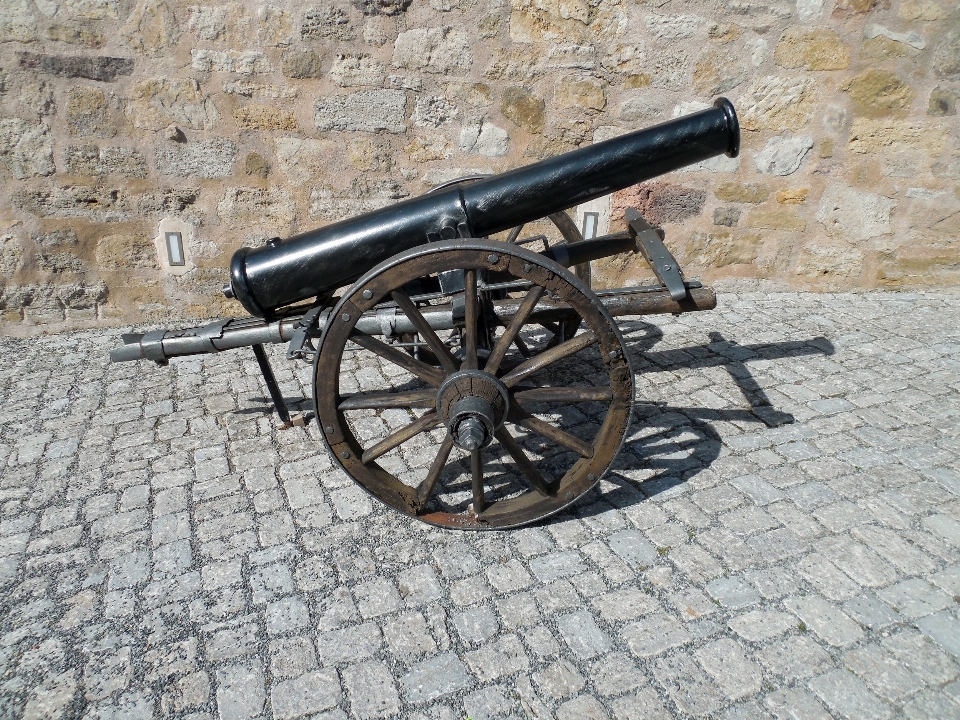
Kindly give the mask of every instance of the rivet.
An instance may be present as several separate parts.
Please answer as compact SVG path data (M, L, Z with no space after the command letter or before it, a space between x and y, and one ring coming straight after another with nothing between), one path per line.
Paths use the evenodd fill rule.
M350 453L346 451L345 451L340 454L342 459L346 460L350 458Z
M364 299L368 300L372 299L373 295L372 291L368 289L363 291L362 296Z
M487 261L491 264L495 264L499 262L499 256L495 254L491 254L487 256Z
M574 498L574 494L571 492L567 492L565 496L566 500L571 500Z
M587 477L589 481L593 482L596 478L596 476L594 474L590 473Z
M525 263L523 266L523 270L528 273L532 271L533 267L531 263Z
M331 434L335 431L334 430L333 426L326 426L325 429L326 434Z
M344 322L348 322L350 321L351 317L348 313L343 313L341 317L342 321Z

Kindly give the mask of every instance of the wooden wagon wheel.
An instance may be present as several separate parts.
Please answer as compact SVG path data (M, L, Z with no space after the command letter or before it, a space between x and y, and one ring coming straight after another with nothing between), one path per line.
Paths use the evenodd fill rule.
M618 329L598 298L571 272L540 254L512 244L470 238L422 245L395 256L369 272L349 289L333 312L316 358L314 391L318 420L333 456L350 476L372 495L401 512L438 526L468 529L501 529L524 525L558 512L592 488L612 463L629 425L633 395L633 377ZM358 320L388 303L409 318L439 362L435 365L420 362L401 350L356 328ZM465 290L446 299L458 328L436 332L424 317L437 309L419 307L402 288L417 279L453 269L464 269ZM548 349L525 356L518 351L546 302L580 318L583 332ZM484 297L484 279L488 273L510 277L525 288L521 301L510 301L512 315L496 317L496 305ZM485 324L500 322L488 357L478 354L477 339ZM363 375L363 386L350 386L349 363Z

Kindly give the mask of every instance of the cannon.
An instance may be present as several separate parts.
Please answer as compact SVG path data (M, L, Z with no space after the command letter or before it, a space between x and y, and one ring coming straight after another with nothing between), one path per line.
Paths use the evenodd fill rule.
M590 491L610 468L629 429L634 398L633 371L614 316L710 310L717 305L714 291L686 278L657 230L635 208L626 210L627 231L585 239L565 209L711 157L738 154L740 134L736 113L729 100L720 97L711 108L497 175L461 178L406 201L295 236L240 249L232 256L226 295L239 301L251 317L221 319L201 327L125 334L110 356L113 362L147 359L165 365L171 358L252 346L283 428L304 420L290 417L262 345L287 342L287 358L312 362L315 417L332 458L367 492L399 512L440 527L478 530L520 527L557 513ZM660 284L593 292L589 262L622 253L639 253L649 264ZM545 234L524 235L523 228L547 217L563 240L551 242Z

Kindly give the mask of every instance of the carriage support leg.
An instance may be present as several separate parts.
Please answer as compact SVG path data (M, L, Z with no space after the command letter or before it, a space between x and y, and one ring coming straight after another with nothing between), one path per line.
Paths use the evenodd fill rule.
M290 426L291 422L290 415L275 378L262 344L253 344L252 347L262 374L265 381L277 413L286 426Z

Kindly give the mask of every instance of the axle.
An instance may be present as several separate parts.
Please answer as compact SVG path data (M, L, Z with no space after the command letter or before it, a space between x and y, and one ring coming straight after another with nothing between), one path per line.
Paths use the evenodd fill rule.
M163 363L173 357L211 353L252 345L290 342L300 329L316 334L327 325L331 310L327 308L316 313L310 328L303 327L301 318L287 318L270 322L251 318L232 318L219 320L204 326L176 331L160 330L142 334L126 334L122 336L125 345L110 351L110 359L114 362L148 359ZM708 310L716 308L716 296L713 290L689 282L687 298L675 301L667 291L658 289L628 288L596 292L611 316L658 314ZM391 337L418 332L416 326L395 306L365 313L358 321L356 328L366 334ZM568 306L545 298L538 301L529 322L555 322L578 319L576 315ZM433 330L451 330L458 326L453 304L424 306L420 310ZM499 324L507 325L520 308L521 299L503 299L490 301L490 310Z

